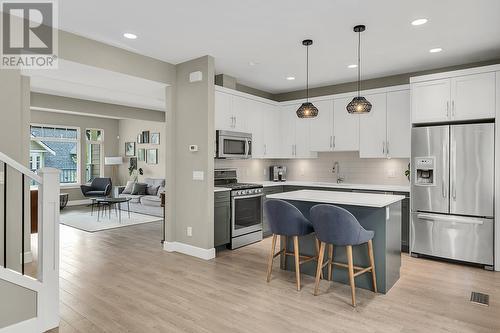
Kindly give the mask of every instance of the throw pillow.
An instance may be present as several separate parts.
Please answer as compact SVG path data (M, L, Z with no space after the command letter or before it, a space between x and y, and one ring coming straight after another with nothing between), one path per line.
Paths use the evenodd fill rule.
M133 189L133 187L135 183L134 181L127 181L127 183L123 191L122 190L122 194L131 194Z
M164 186L160 186L158 189L157 194L159 198L161 195L161 193L165 192L165 188Z
M147 184L141 183L135 183L133 187L132 193L130 194L135 195L145 195L146 193Z
M146 194L149 195L157 195L158 190L159 186L149 185L148 185L146 189Z

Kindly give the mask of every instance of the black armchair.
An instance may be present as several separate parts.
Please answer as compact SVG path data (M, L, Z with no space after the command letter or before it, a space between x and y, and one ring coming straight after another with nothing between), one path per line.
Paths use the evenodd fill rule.
M112 189L112 185L111 178L93 178L91 185L81 185L81 190L84 197L91 198L102 197L106 197L110 195Z

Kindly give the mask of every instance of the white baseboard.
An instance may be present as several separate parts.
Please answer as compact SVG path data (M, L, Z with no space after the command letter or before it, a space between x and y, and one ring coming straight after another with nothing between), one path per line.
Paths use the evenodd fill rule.
M205 260L210 260L215 258L216 253L215 248L205 249L194 246L188 244L177 242L164 242L163 247L165 251L170 252L176 252L181 253L199 258Z
M3 333L35 333L40 332L41 328L40 327L40 323L39 318L36 317L8 326L1 329L0 330Z
M83 205L87 205L91 204L91 200L89 199L84 199L80 200L76 200L68 201L67 206L74 206Z

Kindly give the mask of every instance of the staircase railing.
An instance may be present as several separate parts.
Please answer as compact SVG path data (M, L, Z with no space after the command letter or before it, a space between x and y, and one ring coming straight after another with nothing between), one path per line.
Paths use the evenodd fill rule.
M3 183L3 223L0 227L3 232L3 245L3 254L0 267L0 279L10 283L30 290L36 293L36 316L1 328L0 332L43 332L59 326L59 177L60 171L53 168L41 168L36 175L23 165L4 154L0 152L0 166L3 165L3 174L0 178L0 183ZM34 266L36 271L35 276L25 275L25 251L26 197L29 190L29 185L35 182L38 186L38 242L36 250L37 258ZM21 238L16 240L9 236L10 228L21 228ZM16 253L12 256L12 247L17 252L20 248L20 270L19 263L11 258L19 258ZM20 202L20 211L15 212L9 211L19 207ZM10 302L0 296L0 302ZM22 189L16 188L18 183ZM19 215L20 219L12 218ZM20 226L16 223L20 220ZM19 195L18 200L14 197Z

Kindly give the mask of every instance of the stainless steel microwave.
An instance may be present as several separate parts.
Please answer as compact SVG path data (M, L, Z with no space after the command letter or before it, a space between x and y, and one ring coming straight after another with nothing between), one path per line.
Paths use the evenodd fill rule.
M221 159L247 159L252 157L252 134L250 133L234 132L230 131L216 130L216 158Z

